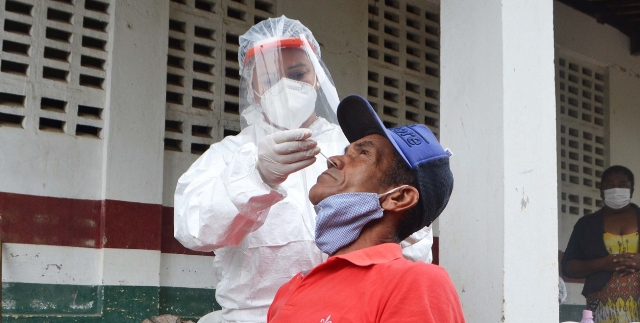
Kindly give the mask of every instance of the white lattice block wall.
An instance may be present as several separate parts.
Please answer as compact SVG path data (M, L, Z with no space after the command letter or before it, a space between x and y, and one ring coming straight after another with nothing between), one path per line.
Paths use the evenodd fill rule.
M605 102L606 76L604 68L589 63L567 54L559 53L556 60L556 92L558 133L557 137L558 157L558 173L559 197L558 201L559 219L559 248L564 249L567 243L574 224L582 216L597 211L603 204L600 195L600 178L608 163L608 153L606 149L606 109Z
M3 27L0 31L1 52L0 67L0 135L4 137L3 150L20 149L22 158L16 155L7 156L3 161L13 172L0 175L11 182L12 177L23 177L20 181L1 190L20 193L59 195L66 191L83 196L95 196L100 185L101 153L104 123L105 92L110 46L109 41L111 13L110 0L64 0L52 1L30 0L0 0L0 15ZM78 177L88 179L75 189L72 181ZM24 164L25 155L31 155L32 160ZM43 169L47 164L55 166L47 172ZM59 177L65 173L68 177Z
M255 23L275 15L275 1L255 0L216 1L194 0L172 0L170 4L169 39L166 102L164 184L163 205L173 205L173 195L178 177L212 144L221 140L228 135L234 135L240 131L239 102L240 82L237 58L239 37Z
M81 1L21 1L6 0L0 2L1 9L0 13L4 21L4 27L0 34L2 41L2 59L0 63L0 70L2 74L2 102L3 124L21 127L31 130L49 131L100 138L103 126L102 113L105 103L105 93L103 87L106 76L107 49L109 26L109 2L89 0ZM20 119L14 116L25 116Z
M410 123L424 123L438 136L439 130L439 7L426 1L394 0L379 1L369 0L368 65L368 99L383 121L388 127Z

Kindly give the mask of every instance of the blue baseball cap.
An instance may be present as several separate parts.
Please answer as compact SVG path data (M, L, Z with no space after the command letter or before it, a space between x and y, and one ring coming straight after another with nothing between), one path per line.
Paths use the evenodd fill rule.
M349 142L354 142L368 135L377 134L387 138L415 175L417 180L420 197L418 204L422 218L417 221L415 231L409 233L409 235L425 226L430 225L441 213L447 204L453 188L453 177L449 165L450 152L442 147L431 130L422 124L410 124L387 129L366 99L358 95L349 95L340 102L337 109L337 117L342 130Z

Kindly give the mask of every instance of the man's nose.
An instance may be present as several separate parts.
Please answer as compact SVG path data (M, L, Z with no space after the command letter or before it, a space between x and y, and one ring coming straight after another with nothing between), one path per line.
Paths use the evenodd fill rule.
M327 167L330 168L335 168L342 169L343 165L344 167L344 162L342 158L341 157L343 156L332 156L328 158L327 159Z

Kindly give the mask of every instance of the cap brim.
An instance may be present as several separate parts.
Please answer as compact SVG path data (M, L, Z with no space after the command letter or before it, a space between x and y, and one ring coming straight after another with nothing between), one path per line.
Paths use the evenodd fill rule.
M337 119L347 140L351 143L369 135L376 134L386 137L390 142L394 148L410 167L413 168L413 166L407 158L401 149L391 137L389 130L387 129L370 104L365 98L359 95L354 94L346 97L339 104L337 110Z
M386 137L385 127L368 101L364 98L358 95L349 95L340 102L337 109L337 118L344 134L349 142L354 142L366 136L373 134L378 134Z

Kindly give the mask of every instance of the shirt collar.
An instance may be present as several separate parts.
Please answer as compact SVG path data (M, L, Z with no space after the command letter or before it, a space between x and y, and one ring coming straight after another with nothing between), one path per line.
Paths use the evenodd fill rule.
M345 254L331 257L328 259L334 258L347 260L357 266L366 266L388 262L402 257L402 249L400 245L396 243L386 243L358 250Z

